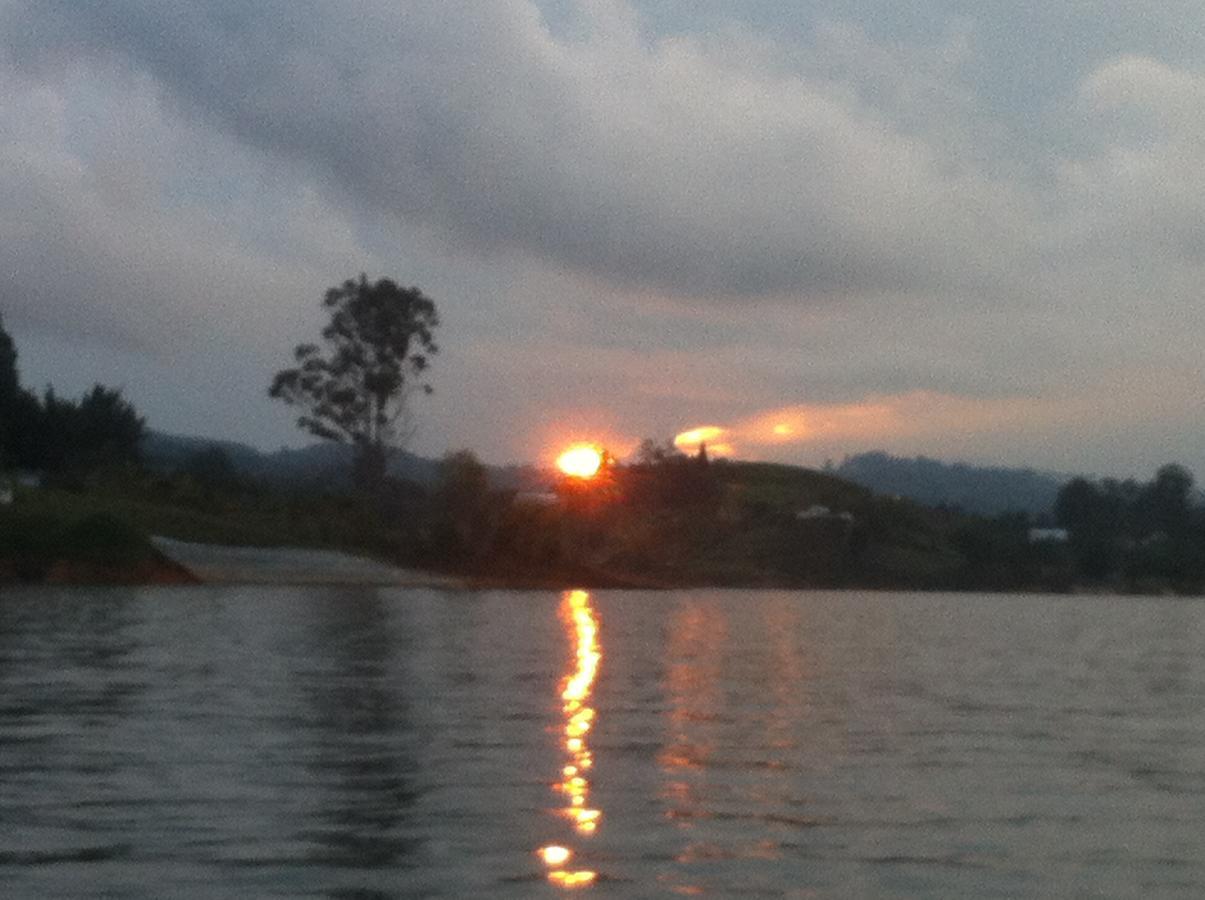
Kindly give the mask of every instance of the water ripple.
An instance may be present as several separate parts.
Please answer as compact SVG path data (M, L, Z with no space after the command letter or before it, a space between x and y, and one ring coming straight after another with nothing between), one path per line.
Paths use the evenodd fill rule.
M7 589L0 599L0 866L5 896L323 897L368 900L399 896L529 896L574 887L619 895L866 896L1201 896L1205 891L1199 836L1205 831L1205 660L1205 604L1197 601L717 591L591 593L575 599L539 592L443 593L397 589Z

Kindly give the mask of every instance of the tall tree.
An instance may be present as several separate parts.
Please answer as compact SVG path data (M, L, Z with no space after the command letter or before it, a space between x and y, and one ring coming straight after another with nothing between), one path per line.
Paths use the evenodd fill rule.
M330 322L322 331L323 344L299 344L294 351L296 366L276 373L269 390L270 396L303 409L297 426L318 437L351 445L354 449L354 479L360 487L371 488L381 483L390 451L408 438L408 401L414 391L431 392L431 386L421 381L437 348L432 335L440 320L434 303L417 288L402 288L386 277L372 283L363 275L327 291L322 304L330 313Z
M146 432L145 419L138 415L134 407L122 397L120 390L96 384L75 405L73 433L75 463L87 470L105 463L137 463L140 459L141 444Z
M1190 525L1194 476L1185 468L1176 464L1167 464L1159 469L1154 480L1144 488L1139 499L1140 515L1148 532L1161 532L1170 536L1180 536Z
M0 413L4 412L13 403L20 388L17 366L17 352L11 336L4 330L2 317L0 319Z
M476 555L482 555L488 551L489 511L490 492L487 470L471 451L462 450L445 456L440 465L438 479L433 499L436 505L436 523L435 534L438 545L434 548L437 554L448 560L464 559Z
M17 352L11 337L4 329L0 319L0 467L10 460L14 452L13 443L17 426L15 422L20 392L20 387L17 366Z

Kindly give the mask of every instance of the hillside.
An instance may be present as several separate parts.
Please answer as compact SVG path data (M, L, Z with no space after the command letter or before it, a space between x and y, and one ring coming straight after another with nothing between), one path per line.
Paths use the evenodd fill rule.
M975 466L959 462L949 463L923 457L909 458L895 457L881 451L848 456L835 470L835 474L882 494L906 497L929 506L957 507L972 513L991 516L1011 512L1024 512L1035 518L1050 515L1061 486L1067 479L1063 476L1026 469Z
M435 569L501 585L685 586L690 585L1012 589L1063 588L1070 583L1069 561L1061 550L1030 545L1023 517L983 518L953 509L931 507L901 496L880 494L835 474L786 465L670 456L657 462L616 465L597 480L583 483L527 468L488 470L468 458L459 458L442 479L435 476L440 464L405 453L398 468L414 477L367 496L348 490L346 450L331 444L264 454L242 444L153 434L145 451L149 470L124 469L20 492L12 513L39 517L36 527L9 528L15 534L45 534L46 550L0 549L0 564L9 561L9 577L21 577L26 558L45 561L40 571L72 558L55 541L91 516L110 516L142 542L151 534L187 541L245 546L295 546L349 550L391 563ZM544 481L542 492L523 491Z
M171 472L185 468L198 454L215 448L224 453L234 470L240 475L274 484L315 482L320 480L335 487L347 487L350 481L352 449L346 445L325 442L298 449L284 448L265 453L243 443L149 431L142 445L142 454L147 464L156 471ZM428 486L435 481L438 462L403 451L397 451L391 459L390 475Z

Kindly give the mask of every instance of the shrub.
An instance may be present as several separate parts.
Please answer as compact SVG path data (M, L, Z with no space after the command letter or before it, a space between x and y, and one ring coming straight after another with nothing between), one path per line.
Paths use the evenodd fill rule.
M11 510L1 510L0 515L0 560L9 561L17 577L26 580L37 580L43 577L58 554L63 541L63 523L53 516L34 512Z
M153 558L154 552L149 542L143 534L126 522L107 513L96 513L83 518L68 529L63 535L60 553L61 558L105 566L117 566L133 564Z

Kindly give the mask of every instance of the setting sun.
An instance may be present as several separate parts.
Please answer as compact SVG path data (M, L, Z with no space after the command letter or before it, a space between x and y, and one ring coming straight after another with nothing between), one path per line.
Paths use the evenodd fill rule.
M602 452L597 446L590 444L576 444L565 450L557 459L556 463L561 472L571 477L583 479L588 479L594 477L602 466L604 457Z

